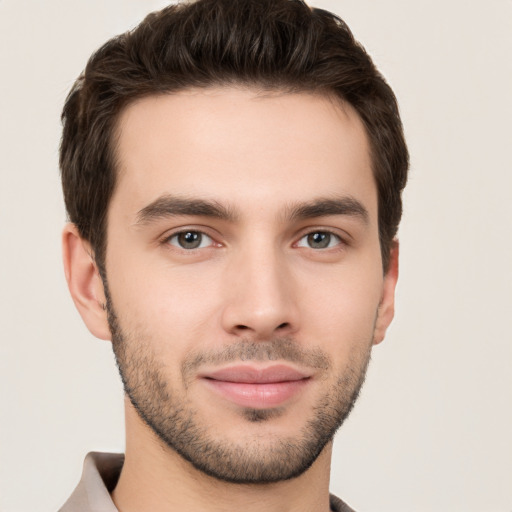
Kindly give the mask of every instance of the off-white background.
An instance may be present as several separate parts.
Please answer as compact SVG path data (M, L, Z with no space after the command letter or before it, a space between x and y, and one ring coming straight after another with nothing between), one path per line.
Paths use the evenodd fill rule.
M399 98L412 158L412 167L401 231L402 257L397 316L385 343L375 349L368 380L357 408L336 438L331 489L360 511L512 512L512 270L512 100L512 1L508 0L337 0L322 0L315 4L338 12L364 44L391 83ZM60 134L59 116L64 97L92 51L111 36L134 25L146 12L165 5L162 0L0 0L0 508L2 512L56 511L79 480L83 455L90 450L122 451L124 442L121 389L108 343L95 340L83 326L67 293L60 261L60 230L65 220L58 176L57 153Z

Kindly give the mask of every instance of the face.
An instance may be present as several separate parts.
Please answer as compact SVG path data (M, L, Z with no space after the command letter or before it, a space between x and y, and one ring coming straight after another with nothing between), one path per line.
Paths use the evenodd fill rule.
M351 108L324 97L305 94L261 94L249 89L218 88L145 98L128 107L119 120L118 183L109 208L106 262L106 281L110 328L118 363L130 403L168 449L172 449L205 473L233 482L271 482L300 475L315 461L349 412L363 381L372 343L380 341L392 315L393 273L383 276L377 224L377 192L372 175L368 144L362 123Z

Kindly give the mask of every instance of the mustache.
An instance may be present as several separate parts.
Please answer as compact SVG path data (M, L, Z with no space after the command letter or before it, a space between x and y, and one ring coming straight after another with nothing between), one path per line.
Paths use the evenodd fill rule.
M331 360L320 348L303 349L293 338L286 337L258 342L248 340L242 340L219 349L192 353L183 361L181 370L184 382L188 382L202 365L218 365L240 361L256 361L260 362L269 361L283 360L313 369L327 371L331 366Z

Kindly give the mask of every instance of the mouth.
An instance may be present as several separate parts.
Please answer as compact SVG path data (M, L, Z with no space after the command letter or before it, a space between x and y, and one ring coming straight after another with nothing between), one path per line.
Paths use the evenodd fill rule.
M284 405L305 388L311 380L312 375L298 370L289 366L280 364L261 368L250 365L240 365L224 368L203 374L199 377L206 386L218 395L239 406L257 409L266 409Z

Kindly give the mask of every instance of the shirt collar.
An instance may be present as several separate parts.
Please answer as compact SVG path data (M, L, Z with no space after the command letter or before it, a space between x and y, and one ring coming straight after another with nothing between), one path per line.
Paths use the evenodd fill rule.
M85 457L82 476L78 485L68 500L58 512L119 512L112 500L110 494L116 485L124 462L124 454L92 452ZM347 505L334 495L330 495L330 507L333 512L355 512Z
M114 488L119 477L122 466L124 462L124 455L108 453L91 452L86 457L84 461L82 477L78 485L68 500L58 512L118 512L111 498L110 493Z

